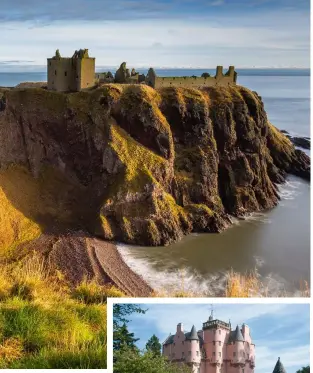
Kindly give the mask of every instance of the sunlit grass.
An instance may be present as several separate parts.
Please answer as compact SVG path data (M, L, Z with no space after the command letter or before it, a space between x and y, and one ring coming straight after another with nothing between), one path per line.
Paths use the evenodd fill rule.
M0 264L0 368L75 368L79 369L98 368L106 368L106 330L107 316L106 297L111 296L124 296L119 290L111 286L100 286L95 280L89 281L85 280L74 289L67 284L60 273L51 271L39 255L35 254L13 266L5 263Z

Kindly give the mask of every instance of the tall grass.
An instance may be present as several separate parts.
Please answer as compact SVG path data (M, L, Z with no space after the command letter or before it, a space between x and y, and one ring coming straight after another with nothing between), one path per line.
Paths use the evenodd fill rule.
M106 368L106 325L107 319L106 298L113 295L118 296L124 295L113 287L104 287L99 285L94 281L85 281L74 289L67 284L59 272L51 272L40 256L35 254L14 266L0 262L0 368L74 368L78 369L99 368Z

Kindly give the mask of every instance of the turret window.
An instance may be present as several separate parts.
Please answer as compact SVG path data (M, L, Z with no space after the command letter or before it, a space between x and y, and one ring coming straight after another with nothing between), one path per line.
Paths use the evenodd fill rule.
M221 330L219 330L219 334L221 335Z
M219 357L221 357L221 352L219 352Z
M196 356L199 356L199 351L196 351Z
M221 346L221 341L219 341L219 346Z
M213 341L213 345L214 347L216 342L214 341Z

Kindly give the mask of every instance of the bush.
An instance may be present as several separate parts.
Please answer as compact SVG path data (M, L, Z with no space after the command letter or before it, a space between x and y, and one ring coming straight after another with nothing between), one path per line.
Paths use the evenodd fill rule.
M73 293L73 297L87 304L97 304L106 303L107 297L122 297L126 295L114 286L102 286L98 284L95 280L90 281L84 280L81 284L76 287Z
M192 368L184 364L170 363L165 357L161 356L156 356L149 352L145 352L141 354L139 352L129 349L123 349L116 353L115 356L114 372L117 373L192 373Z

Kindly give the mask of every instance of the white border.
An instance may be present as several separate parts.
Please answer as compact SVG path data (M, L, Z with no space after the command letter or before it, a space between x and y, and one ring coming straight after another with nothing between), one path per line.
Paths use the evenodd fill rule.
M111 373L113 372L113 305L116 304L186 304L229 304L294 304L309 304L310 308L310 321L313 319L313 313L311 305L311 298L108 298L107 303L107 345L108 349L107 354L107 371ZM312 360L312 322L310 322L310 361ZM292 371L287 373L293 373Z

